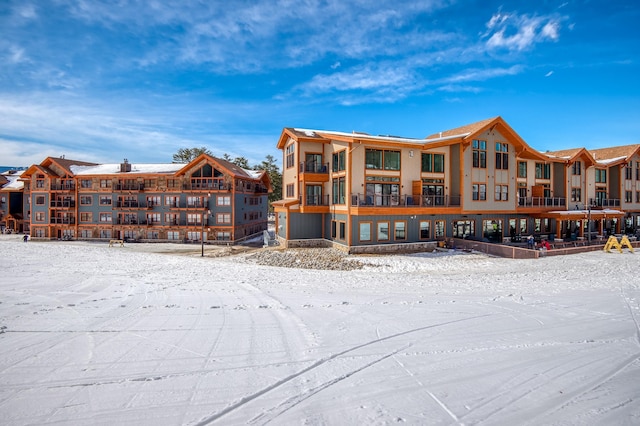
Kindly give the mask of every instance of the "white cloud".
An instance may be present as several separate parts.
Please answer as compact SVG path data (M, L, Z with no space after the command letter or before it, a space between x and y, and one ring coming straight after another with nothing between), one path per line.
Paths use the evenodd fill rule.
M549 76L553 75L554 72L553 71L549 71L549 72L545 74L545 77L551 77Z
M494 15L487 24L488 31L483 36L483 38L488 38L486 42L487 47L491 49L504 48L511 50L523 51L533 46L534 44L549 40L556 41L559 39L559 34L561 18L554 16L534 16L512 14L508 15Z

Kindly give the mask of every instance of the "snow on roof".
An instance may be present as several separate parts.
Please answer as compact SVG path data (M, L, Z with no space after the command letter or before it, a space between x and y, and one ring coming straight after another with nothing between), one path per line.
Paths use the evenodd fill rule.
M468 136L470 133L465 133L461 135L446 136L441 138L428 139L405 138L398 136L384 136L378 135L378 136L355 132L351 133L343 132L338 132L331 130L322 130L304 129L294 128L293 130L304 134L310 137L322 137L322 135L331 135L347 137L351 138L364 139L377 140L397 142L410 143L418 145L423 145L430 142L456 138L461 137Z
M3 186L2 185L2 190L20 190L24 188L24 182L20 181L19 182L20 175L16 174L2 173L2 177L3 175L8 181L8 183Z
M262 170L253 170L243 169L251 178L255 179L259 179L261 176L263 172Z
M597 162L598 163L604 165L605 165L617 162L618 161L623 160L627 158L626 156L620 156L622 157L618 157L609 159L601 159L603 160L598 159Z
M115 164L102 164L94 166L80 166L74 165L70 166L70 169L74 175L94 175L117 174L146 173L174 173L184 167L184 164L178 163L148 164L140 164L130 163L131 168L131 172L121 172L119 163Z

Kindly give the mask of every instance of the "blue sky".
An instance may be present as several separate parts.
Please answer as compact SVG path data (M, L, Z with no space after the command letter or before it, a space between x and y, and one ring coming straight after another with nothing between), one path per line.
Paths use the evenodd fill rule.
M312 0L302 1L74 0L1 0L0 13L0 165L30 165L52 155L97 162L119 162L124 158L136 163L170 162L178 148L207 146L215 155L243 156L255 165L271 154L280 162L282 154L274 147L284 126L343 131L359 131L419 138L500 114L531 146L542 151L584 146L589 148L640 143L640 3L631 1L482 1Z

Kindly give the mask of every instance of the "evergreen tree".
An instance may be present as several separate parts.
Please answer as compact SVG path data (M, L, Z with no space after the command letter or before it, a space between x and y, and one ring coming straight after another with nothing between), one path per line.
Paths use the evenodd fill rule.
M255 167L256 170L262 170L266 171L270 178L273 190L273 191L269 196L269 203L282 199L282 175L276 162L275 158L271 155L267 155L265 159L262 163Z
M193 148L180 148L177 153L173 154L173 163L187 163L198 157L200 155L204 153L209 155L213 155L211 151L205 147L195 147Z

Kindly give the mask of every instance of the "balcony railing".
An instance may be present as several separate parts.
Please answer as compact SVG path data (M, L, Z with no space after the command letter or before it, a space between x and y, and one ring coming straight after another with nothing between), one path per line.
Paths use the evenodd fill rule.
M301 162L299 169L300 173L322 173L329 174L329 163L320 163L313 161L307 162Z
M562 197L520 197L518 200L518 206L523 207L566 207L566 198Z
M592 198L591 197L590 202L593 207L601 208L610 207L620 207L621 205L621 200L619 199L602 199Z
M118 201L116 204L116 208L146 208L146 204L145 203L133 200L126 200L122 201Z
M60 218L54 217L50 219L50 224L75 224L75 218Z
M130 183L122 184L120 183L115 185L114 184L113 189L116 191L144 191L145 187L143 183Z
M75 201L55 201L55 200L50 202L50 207L55 208L72 208L76 205Z
M204 201L206 202L187 203L186 206L187 209L204 209L208 208L208 202Z
M75 190L75 186L76 187L75 183L51 183L50 186L50 190L55 191L70 191Z
M330 206L330 200L329 195L307 195L306 197L300 196L300 203L306 206Z
M216 179L200 180L192 179L192 181L188 183L183 183L183 189L188 190L225 190L229 189L229 185L225 183L224 179Z
M379 195L351 194L352 206L371 207L418 207L427 208L450 207L459 207L461 204L460 196L452 196L446 195L438 196L424 195L420 196L406 195Z

